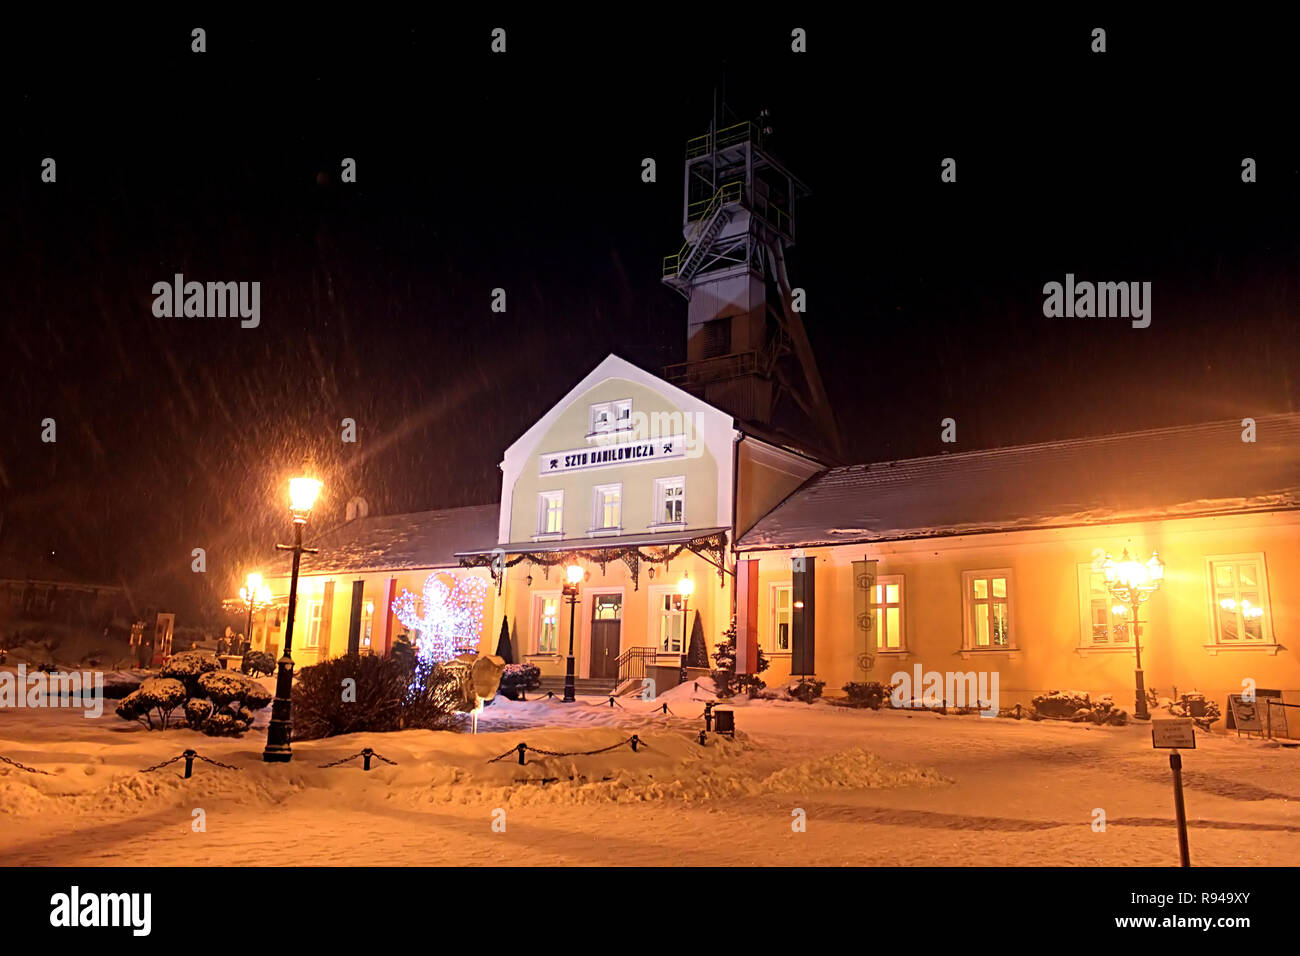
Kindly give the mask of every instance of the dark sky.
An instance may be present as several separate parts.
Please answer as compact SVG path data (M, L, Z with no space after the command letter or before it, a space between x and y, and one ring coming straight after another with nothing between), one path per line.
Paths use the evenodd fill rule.
M707 129L715 85L740 117L773 110L773 149L814 191L799 209L793 280L808 290L807 324L852 460L894 458L1295 409L1300 393L1296 313L1300 157L1283 26L1253 17L1249 28L1141 23L1124 18L848 20L727 16L709 24L671 7L626 9L577 22L539 17L314 18L310 23L173 14L141 21L65 19L14 23L4 43L3 296L0 458L0 550L47 556L78 574L127 582L141 600L202 614L288 534L282 483L309 451L323 470L328 492L313 525L332 525L353 493L383 513L496 501L502 450L609 351L652 370L685 359L685 301L658 282L661 258L679 245L683 142ZM1153 282L1153 324L1140 331L1117 319L1044 319L1042 285L1070 271L1082 279ZM243 331L235 320L153 318L151 285L178 272L191 279L262 282L262 327ZM959 445L940 445L939 420L957 418ZM789 53L791 27L808 29L809 53ZM1108 53L1089 53L1091 27L1108 28ZM358 183L338 183L341 158L357 159ZM939 183L942 157L958 159L958 183ZM492 27L507 28L507 54L488 52ZM190 53L191 27L207 28L208 53ZM1242 157L1258 160L1259 183L1240 182ZM358 444L338 441L343 417L357 420ZM190 573L193 547L207 548L208 573ZM42 157L57 159L57 184L40 182ZM40 421L55 418L58 442L40 443ZM658 160L658 183L640 181L645 156ZM507 289L508 312L489 311L494 287Z

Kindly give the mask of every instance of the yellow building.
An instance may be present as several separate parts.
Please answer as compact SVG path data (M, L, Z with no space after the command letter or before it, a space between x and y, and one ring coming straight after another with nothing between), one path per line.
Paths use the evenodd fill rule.
M889 681L894 673L996 671L1003 707L1058 688L1112 694L1122 707L1135 706L1135 646L1131 615L1106 589L1101 562L1126 550L1145 561L1155 551L1166 567L1162 583L1140 610L1140 646L1146 686L1164 696L1198 690L1225 707L1226 696L1254 687L1300 703L1300 663L1290 645L1300 625L1300 431L1300 414L1260 417L1254 424L1234 421L826 470L741 535L737 556L756 573L756 638L772 661L769 683L812 672L831 689L850 681ZM812 579L800 595L797 560Z
M355 519L310 541L321 553L304 557L293 656L300 665L351 651L385 653L404 628L392 608L404 591L420 597L428 578L481 580L481 622L473 647L491 653L506 620L514 659L535 663L553 688L564 676L571 628L580 693L637 689L648 675L661 691L677 681L696 624L708 652L736 617L739 669L752 672L759 647L769 660L768 685L807 675L826 681L828 694L850 681L889 680L897 672L996 673L1002 707L1060 688L1112 695L1124 708L1134 705L1137 644L1147 686L1162 697L1197 690L1218 701L1252 687L1300 703L1300 664L1287 642L1300 624L1300 601L1291 585L1300 575L1300 414L1261 417L1249 428L1226 422L848 467L831 467L621 359L610 355L503 453L500 505ZM1126 550L1145 561L1157 551L1166 575L1140 611L1140 631L1106 587L1101 562ZM565 567L582 567L575 605L564 594ZM278 596L288 591L284 575L270 580Z

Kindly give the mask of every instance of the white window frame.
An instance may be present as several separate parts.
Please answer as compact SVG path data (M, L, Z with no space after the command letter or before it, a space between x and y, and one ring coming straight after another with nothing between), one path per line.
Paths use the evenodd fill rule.
M589 428L588 437L591 437L608 433L614 430L614 408L611 402L591 404L589 411ZM604 427L599 427L598 418L602 412L606 415L608 424Z
M323 600L310 600L307 605L306 626L304 630L304 648L316 649L320 647L320 633L323 616Z
M968 570L962 572L963 657L969 654L990 654L1014 652L1018 650L1016 619L1014 607L1015 581L1011 568L989 569ZM993 578L1004 578L1006 582L1007 624L1010 638L1006 645L977 645L975 619L978 608L987 606L993 602L992 583ZM989 579L989 597L985 599L975 599L973 584L978 579Z
M674 529L686 527L686 511L685 476L676 476L656 479L654 486L653 517L650 527L654 529ZM681 506L681 519L674 521L669 521L664 518L665 506L667 502L666 493L670 486L681 488L680 500Z
M770 627L763 648L765 654L784 656L789 656L792 652L793 624L793 585L791 580L770 583L768 594ZM789 636L791 646L781 650L777 645L777 636L779 629L779 622L778 618L779 610L777 596L780 591L785 591L789 593L789 602L786 610L789 616Z
M540 492L538 498L539 503L537 531L533 540L548 540L562 538L564 525L564 490L549 490ZM559 529L554 531L550 530L548 521L550 510L550 503L556 501L559 505Z
M1120 602L1103 586L1106 601L1109 626L1107 642L1096 642L1093 632L1092 605L1093 600L1092 575L1099 573L1090 562L1077 564L1079 643L1077 650L1082 654L1094 652L1112 652L1133 654L1135 647L1132 635L1132 623L1128 615L1121 617L1114 615L1111 609ZM1122 625L1128 628L1128 639L1124 641L1114 640L1115 628Z
M908 654L905 604L906 600L905 577L899 573L889 575L877 575L875 586L881 589L881 601L877 602L873 593L868 595L870 605L875 616L876 624L874 639L877 653L886 654ZM885 646L881 641L885 632L886 620L885 609L898 608L898 646L894 647ZM886 585L896 585L898 589L898 602L887 602Z
M532 591L533 599L530 620L530 656L559 656L561 652L561 623L564 616L564 604L561 591L557 590ZM542 611L546 602L554 599L556 606L556 631L555 650L543 650L541 646L541 631L544 615Z
M593 487L593 500L591 534L595 536L608 535L616 535L622 533L622 521L623 515L622 506L623 490L622 482L597 485ZM604 496L611 491L616 493L618 497L617 514L617 524L609 527L603 523L604 511Z
M632 399L625 399L612 402L612 431L626 431L632 429ZM627 413L626 416L621 415L624 409ZM621 424L625 418L625 422Z
M1275 655L1279 648L1272 627L1272 607L1268 584L1268 572L1264 552L1244 553L1210 555L1205 557L1206 588L1209 617L1209 640L1204 646L1208 653L1215 654L1224 651L1262 651ZM1258 587L1263 613L1261 617L1261 638L1257 640L1242 637L1235 641L1222 640L1219 624L1219 590L1215 584L1214 569L1216 564L1237 564L1249 561L1257 566L1259 577ZM1233 589L1239 592L1241 587L1237 584ZM1239 624L1244 623L1238 613ZM1245 634L1244 626L1239 633Z
M664 611L664 597L676 598L681 604L681 596L674 585L650 587L652 613L649 616L649 644L655 651L657 656L667 657L684 655L688 651L689 635L687 631L686 608ZM661 641L661 623L669 616L676 617L681 623L682 648L676 651L665 649Z

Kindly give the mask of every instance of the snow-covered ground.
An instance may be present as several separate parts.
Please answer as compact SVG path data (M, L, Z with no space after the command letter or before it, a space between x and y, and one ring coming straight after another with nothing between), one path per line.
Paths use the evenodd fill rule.
M110 702L98 721L68 710L0 710L0 756L53 773L36 776L0 762L0 857L8 864L210 864L891 865L1175 865L1177 850L1168 755L1151 749L1148 726L1104 727L890 711L875 712L774 701L736 703L737 739L697 742L703 696L684 686L663 697L677 716L663 715L657 702L623 701L616 710L599 700L496 702L482 713L479 735L420 731L297 742L289 766L261 763L266 711L245 739L212 739L181 729L158 734L114 717ZM1218 732L1198 735L1198 748L1183 755L1193 865L1292 865L1300 855L1300 751ZM187 749L243 769L233 771L198 762L193 779L183 779L179 762L152 773L138 771ZM591 756L551 757L529 752L524 768L510 751L518 743L558 752L592 751L618 744L635 733L647 744L634 754L629 745ZM396 762L363 773L360 760L327 770L318 766L367 747ZM1095 809L1105 811L1106 831L1094 831ZM195 809L203 809L206 832L194 832ZM791 827L803 810L806 832Z

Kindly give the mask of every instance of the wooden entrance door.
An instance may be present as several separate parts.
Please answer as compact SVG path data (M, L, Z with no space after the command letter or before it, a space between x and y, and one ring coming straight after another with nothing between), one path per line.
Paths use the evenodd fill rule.
M590 661L589 674L591 679L616 679L618 675L618 659L620 652L622 594L596 594L593 603L593 616L590 632Z

